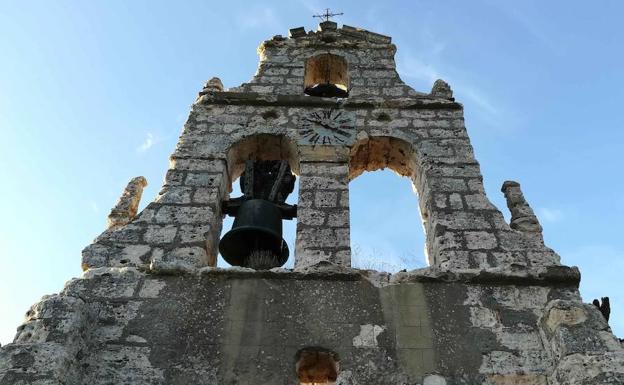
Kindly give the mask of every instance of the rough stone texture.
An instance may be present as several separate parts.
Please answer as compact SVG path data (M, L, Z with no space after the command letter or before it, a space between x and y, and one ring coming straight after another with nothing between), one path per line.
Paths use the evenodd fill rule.
M213 92L219 92L224 91L224 87L221 80L217 77L214 77L207 81L203 88L202 93Z
M622 374L622 351L595 308L580 303L576 287L579 276L572 271L557 275L554 270L539 277L518 277L526 285L511 285L508 277L484 274L450 276L441 270L434 274L428 269L386 277L381 281L369 278L369 272L343 268L315 266L305 271L256 271L249 269L205 269L192 273L169 275L144 273L134 268L99 268L87 270L82 278L69 282L63 292L34 306L14 341L0 350L0 384L33 383L39 379L60 379L71 384L123 384L127 383L178 384L191 379L201 384L264 382L282 384L295 384L295 353L306 346L321 346L340 355L339 384L439 384L548 384L590 383L599 377L618 384ZM586 363L593 369L586 371L574 370L574 363Z
M556 366L550 376L550 383L555 385L572 384L624 384L624 350L619 341L611 332L604 318L594 305L565 300L554 300L548 303L541 319L542 328L545 338L556 360Z
M345 266L350 266L350 230L348 198L348 168L346 164L338 163L312 162L301 163L300 193L298 207L298 212L295 268L299 269L325 261Z
M325 23L315 33L296 28L261 44L259 70L250 82L227 91L216 77L208 82L193 105L157 198L135 217L141 183L138 179L122 197L113 225L82 252L83 277L69 282L60 294L46 297L29 311L13 343L0 348L0 385L17 384L111 385L124 384L296 384L296 353L305 348L324 348L341 358L336 384L349 385L483 384L492 385L624 384L624 352L595 306L583 304L578 293L579 270L560 265L558 254L544 245L540 225L515 181L502 186L512 214L511 226L485 195L480 170L464 125L463 106L454 101L451 87L439 79L429 93L416 92L402 82L395 69L395 47L389 37L352 27ZM248 160L286 160L300 180L295 269L254 270L246 268L216 269L217 246L223 218L221 207ZM413 181L425 234L429 267L395 274L350 268L349 181L364 172L387 168ZM303 96L306 60L322 53L340 56L348 63L349 98L340 99ZM331 122L303 123L317 112L325 116L349 116L338 136ZM315 141L314 132L337 140Z
M534 233L541 238L542 228L536 216L524 197L519 183L512 181L505 181L501 190L504 194L507 201L507 205L512 215L510 226L513 229L519 230L528 233Z
M141 176L134 178L129 182L114 208L111 211L108 217L108 229L116 229L129 223L136 215L144 187L147 186L147 182L145 178Z
M434 84L432 88L431 95L436 97L445 98L451 100L453 100L453 94L451 89L449 85L444 80L440 79L439 79L434 82Z

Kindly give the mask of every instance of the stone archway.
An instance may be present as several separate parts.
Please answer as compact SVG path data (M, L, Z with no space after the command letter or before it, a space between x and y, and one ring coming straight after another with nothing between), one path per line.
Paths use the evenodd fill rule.
M283 135L261 133L246 137L237 141L227 149L226 162L227 193L222 206L220 220L221 235L219 243L220 263L226 266L232 265L261 269L282 266L293 253L288 250L293 250L295 231L296 221L289 221L296 217L296 201L298 194L292 188L297 186L292 175L285 177L287 173L297 174L299 170L299 159L296 144L287 137ZM252 228L257 227L253 230L241 230L234 217L245 222L245 226ZM259 215L249 207L257 208L258 203L268 210ZM289 181L285 186L280 184L286 177ZM288 196L289 204L285 203ZM248 209L243 211L245 204ZM236 182L240 178L240 185Z
M408 178L411 182L412 186L412 190L416 193L420 211L420 217L425 235L427 237L427 225L428 213L421 199L421 195L417 183L420 173L420 169L418 157L413 145L404 140L398 138L387 136L374 136L362 139L355 143L351 150L349 164L349 181L352 181L365 172L372 172L388 168L399 176ZM427 254L427 247L425 247L425 254Z
M297 147L294 141L283 135L265 134L256 134L244 138L236 142L230 146L227 152L227 169L230 186L232 182L236 180L241 175L244 170L245 161L250 160L288 160L291 169L295 175L299 175L299 159Z

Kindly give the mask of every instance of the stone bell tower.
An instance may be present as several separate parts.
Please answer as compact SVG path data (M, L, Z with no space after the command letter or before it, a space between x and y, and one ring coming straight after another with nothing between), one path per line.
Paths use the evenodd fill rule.
M392 38L325 20L314 32L291 28L288 37L276 36L260 44L258 71L249 83L226 90L216 77L209 81L196 99L173 155L159 196L137 215L144 178L134 178L109 217L110 227L82 252L83 277L70 281L60 294L47 296L31 308L13 343L0 349L0 385L13 384L333 384L357 385L474 384L624 384L624 352L597 308L580 301L578 268L561 265L558 254L544 245L541 226L515 181L502 186L512 217L510 224L485 195L480 170L464 125L463 110L446 82L438 79L430 92L415 92L396 73ZM349 208L349 181L364 172L387 168L413 180L426 237L427 268L391 274L351 268ZM249 267L248 259L233 257L243 267L217 268L216 263L224 214L239 212L253 197L279 208L279 217L296 216L295 269ZM299 179L297 207L285 207L271 190L292 173ZM247 187L255 177L262 184L241 197L230 197L231 186L242 174ZM242 237L228 245L258 252Z

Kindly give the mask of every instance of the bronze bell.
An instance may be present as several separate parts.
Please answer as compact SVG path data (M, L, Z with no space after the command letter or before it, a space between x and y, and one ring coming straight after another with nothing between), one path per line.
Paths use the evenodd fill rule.
M268 269L281 266L287 261L289 254L288 246L282 238L282 214L280 209L272 202L262 199L252 199L243 202L238 209L232 228L221 240L219 244L219 250L225 261L232 265L260 269Z
M241 177L240 185L244 196L223 201L222 212L235 217L232 229L224 235L219 244L219 250L225 261L234 266L248 267L259 270L282 266L287 261L289 254L288 246L282 237L282 219L293 219L296 215L296 206L285 203L287 196L293 191L295 179L290 170L288 162L281 160L269 161L251 160L245 162L245 171Z

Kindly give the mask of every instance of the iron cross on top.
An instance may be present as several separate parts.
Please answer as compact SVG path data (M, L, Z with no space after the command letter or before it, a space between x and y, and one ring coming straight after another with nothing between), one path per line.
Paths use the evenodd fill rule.
M330 18L336 16L343 15L343 13L331 13L329 8L327 8L324 14L313 15L313 17L321 18L322 20L324 17L325 21L329 21Z

